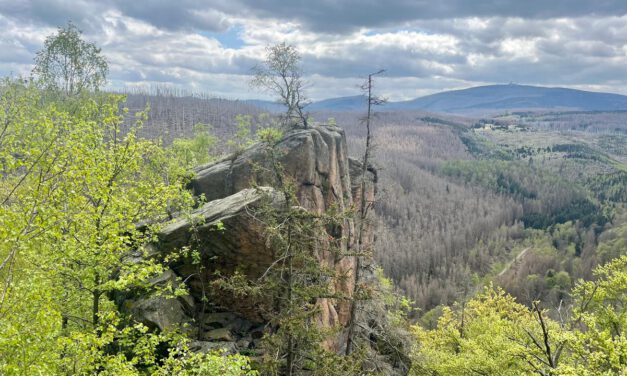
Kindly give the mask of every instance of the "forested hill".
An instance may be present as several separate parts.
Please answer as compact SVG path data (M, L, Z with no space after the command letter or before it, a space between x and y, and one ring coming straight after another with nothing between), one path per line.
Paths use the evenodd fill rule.
M558 304L565 285L553 283L553 277L542 275L548 270L568 273L567 289L580 277L589 277L594 265L608 258L595 253L603 230L621 226L619 221L606 222L613 216L595 216L606 209L605 200L622 203L621 185L625 176L620 167L627 161L625 126L627 112L522 112L485 119L411 111L391 111L388 104L377 109L379 113L375 122L376 164L381 167L381 200L376 209L379 222L377 253L384 270L423 313L458 300L463 291L495 276L524 249L535 243L555 242L555 247L534 246L520 262L527 270L523 273L503 273L499 279L509 292L528 302L538 298ZM264 129L274 118L248 103L166 95L162 97L145 97L153 104L141 133L150 138L165 135L164 140L195 134L194 125L198 123L211 124L213 134L223 141L213 144L214 152L230 150L233 145L249 142L256 129ZM312 111L313 118L322 124L331 120L345 129L350 151L358 154L365 142L364 128L360 120L364 111L336 111ZM145 108L140 95L128 97L134 109ZM356 96L334 102L341 108L363 97ZM575 233L569 241L560 240L564 233ZM569 254L571 245L576 252Z
M477 114L513 110L546 109L577 111L627 111L627 96L617 94L585 91L555 87L545 87L511 84L473 87L461 90L447 91L417 98L409 101L389 102L385 105L387 110L417 110L444 113ZM364 96L352 96L327 99L311 103L306 109L312 111L362 111L366 103ZM248 101L248 103L258 106L267 111L281 111L276 103L261 101Z
M391 107L397 109L420 109L438 112L477 112L494 110L535 109L562 109L592 111L604 111L627 110L627 96L608 93L601 93L563 88L554 88L510 84L506 85L495 85L476 87L463 90L449 91L419 98L414 100L392 104Z

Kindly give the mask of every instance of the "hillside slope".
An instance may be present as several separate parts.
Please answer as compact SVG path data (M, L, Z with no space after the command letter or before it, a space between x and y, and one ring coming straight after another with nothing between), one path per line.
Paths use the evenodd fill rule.
M579 111L627 111L627 96L617 94L585 91L581 90L511 84L482 86L459 90L447 91L426 96L407 101L395 102L389 102L384 105L385 110L417 110L430 112L472 114L508 110L521 110L544 109ZM314 102L307 106L307 110L312 112L329 111L364 111L366 107L366 100L364 96L355 96L332 98ZM243 101L269 112L279 112L283 110L282 106L274 102L255 100Z
M396 109L419 109L437 112L470 112L482 110L530 109L534 108L579 110L584 111L606 111L627 110L627 96L608 93L601 93L562 88L552 88L510 84L508 85L494 85L477 87L461 90L449 91L431 95L404 102L391 103L389 107Z

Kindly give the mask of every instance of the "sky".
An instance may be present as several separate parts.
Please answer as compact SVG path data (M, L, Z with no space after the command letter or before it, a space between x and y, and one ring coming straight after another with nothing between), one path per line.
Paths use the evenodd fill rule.
M313 100L359 94L359 87L367 74L384 68L387 72L376 81L378 93L392 100L405 100L441 91L490 84L512 83L573 88L627 94L627 1L623 0L360 0L93 0L0 0L0 75L24 76L29 74L36 52L42 48L45 38L70 20L83 31L85 39L99 46L110 64L108 87L116 89L168 87L233 99L271 99L271 95L249 86L251 68L262 61L267 46L281 42L294 45L302 56L302 67L307 83L307 96Z

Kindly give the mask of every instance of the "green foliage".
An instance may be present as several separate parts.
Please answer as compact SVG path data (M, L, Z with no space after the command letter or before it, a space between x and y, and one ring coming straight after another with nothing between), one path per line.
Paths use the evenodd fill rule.
M251 115L244 115L238 114L235 118L237 125L237 130L235 135L232 139L228 141L229 145L241 150L253 144L254 140L252 136L252 120L253 120Z
M464 305L459 305L455 309L445 308L435 330L426 330L416 325L415 332L419 345L417 350L414 371L415 375L446 374L491 374L514 375L530 373L537 369L545 369L542 363L543 354L540 348L534 345L533 339L541 337L532 313L500 289L487 288L485 291ZM550 321L549 326L559 334L559 327Z
M241 355L225 355L218 352L205 354L188 352L185 347L177 349L169 354L163 365L153 375L160 376L176 375L179 376L259 376L258 372L252 369L249 359Z
M527 164L514 161L477 160L475 161L455 161L444 163L441 168L442 174L458 179L464 182L481 186L500 194L506 194L512 196L523 204L524 214L521 218L527 227L538 228L546 228L557 223L579 220L586 226L594 224L604 225L608 219L600 212L599 205L591 201L583 187L568 181L547 170L532 167Z
M160 222L167 220L172 211L184 211L194 203L190 194L183 188L187 174L165 168L174 156L190 163L198 161L187 154L179 155L175 147L166 151L159 144L138 138L137 131L140 124L122 133L123 97L115 95L81 96L73 112L54 101L42 100L42 93L35 87L18 82L4 81L0 90L0 238L0 276L2 283L0 298L0 374L101 374L130 375L155 373L163 366L190 370L205 366L224 374L241 375L231 369L244 365L245 359L209 355L200 357L181 349L176 357L161 352L162 348L179 349L185 338L167 333L150 333L145 326L121 319L112 298L115 294L131 290L148 292L149 280L163 272L163 264L143 256L143 243L152 240ZM200 154L210 138L204 133L191 152ZM165 288L160 294L177 294Z
M283 138L283 131L277 128L271 127L261 129L257 132L257 136L260 141L266 144L273 145L275 144Z
M623 255L627 254L627 220L621 218L622 224L618 218L614 221L621 224L618 225L601 234L599 238L599 244L597 248L597 258L601 264L608 262ZM624 217L627 214L623 213Z
M216 137L211 134L211 126L207 124L203 124L199 123L194 126L193 131L193 137L188 139L184 138L176 138L168 148L168 152L169 164L173 166L178 166L183 170L190 171L193 167L210 162L213 158L211 151L218 141Z
M455 124L453 127L455 129L458 136L470 154L479 158L485 159L504 160L512 160L513 158L512 154L508 151L484 138L479 136L475 133L467 130Z
M618 171L613 173L601 174L589 178L586 184L590 191L594 193L599 200L620 203L627 203L627 171Z
M101 50L92 43L87 42L82 39L80 30L70 22L64 27L59 27L57 33L46 38L43 49L37 53L35 60L35 67L32 73L43 87L52 91L62 93L67 96L74 96L84 91L96 91L104 84L108 71L108 65L105 58L101 54Z
M502 290L489 287L467 303L444 309L436 328L431 330L417 326L413 327L417 342L414 354L413 375L491 374L514 375L535 373L545 375L608 375L621 374L627 370L627 339L624 330L627 324L627 311L624 303L627 295L627 256L623 256L595 270L595 281L580 281L574 289L574 307L572 316L559 315L560 321L551 320L536 302L531 309L518 303ZM554 277L557 283L567 283L567 275L558 273Z
M627 308L625 303L627 298L627 254L595 269L596 281L580 281L574 289L575 302L573 316L575 322L583 324L583 330L577 331L573 351L577 360L573 368L580 374L621 374L627 370Z
M308 115L303 111L308 103L305 93L305 84L302 78L301 66L301 56L294 46L283 42L266 48L266 57L263 63L253 68L254 77L251 82L252 87L264 89L276 95L280 104L285 105L286 111L284 117L284 124L289 127L302 126L307 127L308 121Z

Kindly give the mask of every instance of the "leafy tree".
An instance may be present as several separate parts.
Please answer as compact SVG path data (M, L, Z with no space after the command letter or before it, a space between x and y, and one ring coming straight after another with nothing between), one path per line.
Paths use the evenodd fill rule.
M46 38L43 49L37 53L35 60L35 67L32 72L39 81L43 87L63 94L70 97L74 96L84 91L96 91L104 84L108 73L108 63L97 46L82 39L82 32L71 22L64 27L59 27L57 33Z
M199 123L193 127L193 137L188 139L186 138L175 138L169 148L170 154L169 158L175 158L177 164L189 171L194 167L199 165L209 163L212 159L212 151L218 141L216 137L211 134L211 125Z
M539 306L539 302L534 302L531 308L519 304L502 290L489 288L465 304L454 308L445 307L435 330L428 330L418 326L413 327L418 342L414 355L414 367L412 371L414 375L467 374L492 374L513 375L533 373L543 375L614 375L624 373L627 369L627 342L624 330L627 324L627 312L625 308L625 298L627 294L627 256L623 256L595 269L595 281L579 281L573 291L574 305L571 313L564 307L560 307L556 313L557 319L551 319Z
M264 89L278 96L280 103L286 107L285 120L286 124L290 126L302 126L306 128L308 127L307 115L304 110L308 102L304 92L305 84L302 78L302 74L300 65L301 57L296 48L283 42L266 48L267 55L265 61L261 64L254 67L253 70L254 77L251 82L252 86Z
M167 369L184 374L220 374L241 375L243 370L233 371L235 365L245 365L245 358L226 358L219 355L194 355L186 349L186 338L175 333L154 333L120 315L112 299L117 293L131 289L146 294L151 293L149 280L163 272L163 265L147 257L141 245L151 239L160 222L168 219L168 210L184 210L192 204L190 193L182 189L186 175L168 171L169 180L165 179L163 169L171 153L157 143L137 138L138 125L124 134L120 130L124 112L121 108L123 97L114 95L78 98L80 104L73 113L58 107L54 102L42 101L42 93L34 86L6 80L0 87L0 204L0 277L2 282L0 300L0 374L90 374L97 373L130 375L152 373ZM178 294L172 285L155 292L162 294Z
M627 254L595 269L596 281L580 281L574 289L575 301L575 308L573 314L574 323L583 325L582 331L577 329L574 350L576 361L573 367L578 374L620 374L627 371L627 311L626 303L627 298Z
M249 146L255 141L252 134L252 125L253 117L250 115L243 115L239 114L235 116L235 121L237 124L237 130L233 138L227 143L231 146L240 151ZM268 114L262 114L264 118Z
M415 330L419 345L414 361L413 375L449 374L514 375L536 373L544 375L554 374L559 367L564 346L571 336L555 322L549 319L539 308L532 310L518 303L501 289L494 289L490 287L464 305L458 305L455 310L445 307L439 320L437 329L428 331L416 325Z

